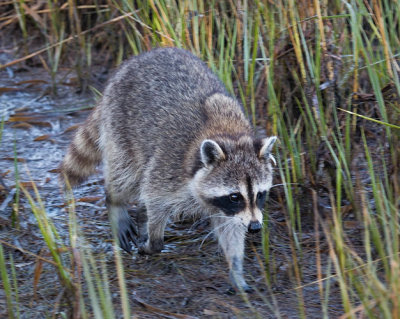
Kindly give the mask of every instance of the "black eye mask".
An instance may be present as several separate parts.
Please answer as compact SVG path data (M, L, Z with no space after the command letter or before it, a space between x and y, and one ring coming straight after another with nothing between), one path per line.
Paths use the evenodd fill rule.
M265 202L266 200L266 196L267 192L265 191L261 192L259 192L257 193L256 204L259 209L262 210L264 209Z
M231 216L236 214L245 209L246 205L246 204L243 197L240 193L234 193L232 194L224 196L216 197L215 197L209 200L210 204L222 210L226 215Z

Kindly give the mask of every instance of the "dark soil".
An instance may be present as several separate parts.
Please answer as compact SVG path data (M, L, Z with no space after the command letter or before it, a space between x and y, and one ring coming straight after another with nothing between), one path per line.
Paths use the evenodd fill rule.
M295 261L285 219L279 204L272 197L268 215L270 238L270 257L267 266L262 253L261 234L248 237L244 269L248 281L257 291L246 296L227 294L229 288L227 266L223 256L205 223L182 222L170 224L166 232L166 248L160 255L151 256L129 255L121 251L132 312L140 318L186 318L182 314L200 318L297 318L304 303L307 318L322 318L322 312L318 284L312 283L317 279L315 241L315 233L312 216L308 219L309 225L299 239L303 249ZM85 119L89 110L81 110L94 105L94 99L88 95L77 94L73 86L58 84L58 96L51 97L49 77L42 69L16 68L0 71L0 98L1 112L5 122L0 149L0 176L4 185L0 187L0 238L7 256L12 255L16 267L19 292L19 307L22 318L44 318L65 311L68 307L61 298L63 290L53 265L44 262L40 277L35 288L34 277L39 263L35 254L52 260L26 198L20 193L16 219L12 219L12 208L16 201L16 172L14 166L14 157L18 160L18 180L28 187L32 179L38 187L41 198L64 243L68 246L69 239L68 224L68 214L65 208L65 198L58 183L57 168L71 139L74 126ZM100 172L74 191L77 202L76 211L81 232L91 247L95 258L106 260L115 308L120 311L118 283L114 262L111 233L105 205L102 176ZM339 290L333 278L330 282L329 308L327 312L332 317L338 317L342 312ZM0 289L0 317L7 316L4 293ZM327 247L321 244L320 250L323 265L328 259ZM293 268L295 262L300 263L301 279L297 280ZM265 278L265 269L270 275L270 285ZM312 211L311 200L305 207ZM68 76L62 82L70 83Z

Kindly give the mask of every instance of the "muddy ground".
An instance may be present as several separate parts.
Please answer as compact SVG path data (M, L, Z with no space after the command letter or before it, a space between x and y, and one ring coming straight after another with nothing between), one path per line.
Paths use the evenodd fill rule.
M222 254L205 223L171 223L167 229L165 250L157 256L139 256L135 251L132 256L122 252L125 269L126 280L132 311L139 318L184 318L188 315L199 318L277 318L299 318L300 291L303 297L307 318L321 318L322 314L318 285L313 283L317 278L314 228L305 225L301 240L302 254L294 261L284 215L280 205L272 194L267 215L270 234L270 265L267 267L262 254L261 234L248 236L244 269L248 282L256 289L256 293L247 296L248 300L239 295L229 295L227 265ZM94 100L91 94L78 94L71 75L59 80L57 96L52 96L49 76L44 70L18 66L0 72L0 110L5 122L0 149L0 175L4 183L0 195L0 237L7 256L12 255L17 272L21 318L61 317L68 305L58 303L62 288L53 265L44 263L38 285L34 288L34 274L38 261L31 253L51 259L27 200L21 192L16 224L12 223L11 214L15 199L16 172L13 159L17 157L19 181L29 187L29 181L33 180L38 187L48 215L52 219L64 242L68 245L68 215L65 208L65 199L59 186L56 171L77 124L85 119ZM118 291L118 281L115 270L110 228L104 198L103 180L100 167L99 173L74 191L77 202L78 223L96 258L105 259L108 265L110 285L115 293L113 297L116 310L120 311ZM334 278L330 282L329 304L328 313L333 318L342 314L339 291ZM0 288L0 318L7 316L4 293ZM297 283L292 265L296 262L301 264L301 281ZM322 264L328 260L326 245L321 244ZM266 284L265 273L266 267L271 275L271 284ZM301 289L294 289L301 284L305 286Z

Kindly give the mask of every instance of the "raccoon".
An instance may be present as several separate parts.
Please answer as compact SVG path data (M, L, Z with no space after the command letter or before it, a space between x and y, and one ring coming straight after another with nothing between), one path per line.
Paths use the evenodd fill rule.
M252 127L246 118L239 102L229 94L223 84L200 59L187 51L175 48L159 48L134 57L123 64L108 81L103 96L84 124L77 131L61 165L62 176L73 186L79 184L92 174L99 163L103 162L105 179L106 201L112 229L124 250L131 252L131 242L135 244L141 254L151 254L159 252L163 249L164 230L170 217L176 215L199 215L210 219L215 234L228 262L231 283L237 291L251 291L243 276L243 257L246 232L258 232L262 227L263 207L272 182L272 163L274 159L271 153L276 137L256 138ZM130 216L128 209L134 201L138 206L134 223Z

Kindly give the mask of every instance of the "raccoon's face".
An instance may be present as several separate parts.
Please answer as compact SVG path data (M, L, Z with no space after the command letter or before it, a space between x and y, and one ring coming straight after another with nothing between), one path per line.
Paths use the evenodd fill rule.
M195 196L206 206L208 210L223 217L232 217L235 221L247 228L250 233L260 231L263 218L262 214L267 194L272 185L272 168L271 161L275 161L270 152L277 137L271 137L254 141L250 136L243 136L235 139L219 138L204 140L200 148L200 156L203 167L196 172L193 182Z

